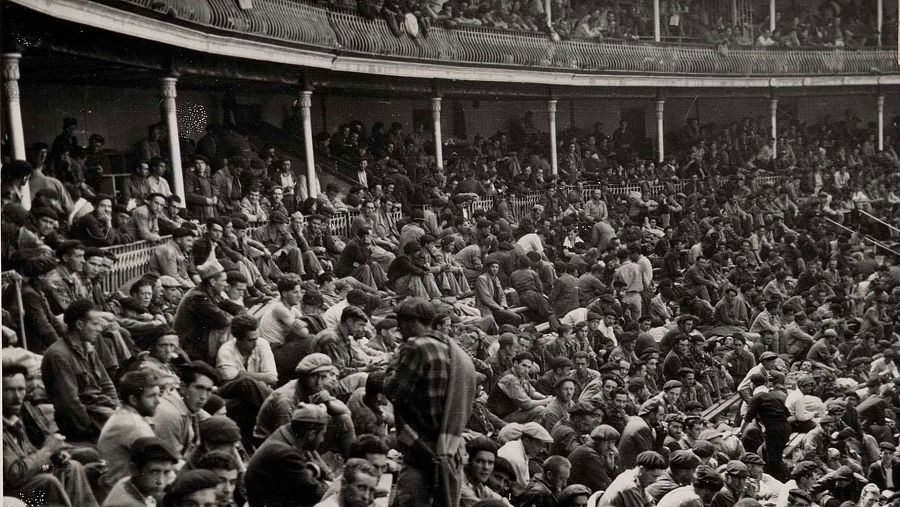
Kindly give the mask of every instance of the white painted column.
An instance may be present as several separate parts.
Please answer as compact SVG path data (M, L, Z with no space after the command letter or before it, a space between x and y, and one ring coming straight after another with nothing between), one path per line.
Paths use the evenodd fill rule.
M548 102L548 113L550 137L551 152L551 172L554 176L558 174L558 164L557 141L557 128L556 121L557 103L557 99L550 99Z
M659 98L656 102L656 119L658 155L658 162L662 163L664 160L664 112L665 100Z
M877 132L877 149L880 151L884 149L884 114L885 96L880 94L877 98L878 129Z
M777 152L777 139L778 135L777 128L777 119L778 99L774 97L770 99L770 119L771 123L770 127L771 131L771 138L774 139L773 144L774 157Z
M21 53L4 53L2 57L2 76L4 81L3 92L3 107L5 108L10 132L9 134L13 160L27 160L22 119L18 81L20 77L19 62L21 58ZM23 196L20 204L28 211L31 207L31 196L30 185L27 181L23 188Z
M316 198L318 193L318 186L317 175L315 166L313 136L312 133L311 112L312 90L302 90L300 101L306 162L306 176L308 197L312 198Z
M26 160L26 154L20 102L20 93L18 83L20 77L19 62L22 54L16 53L4 53L2 57L2 74L4 81L4 107L6 108L13 159Z
M769 11L769 16L770 20L769 25L769 29L774 33L776 26L776 0L770 0Z
M661 38L661 23L660 0L653 0L654 32L654 42L660 42Z
M552 17L551 0L545 0L544 7L545 5L545 10L546 20L547 26L552 28Z
M441 112L441 97L433 97L431 102L432 104L432 115L436 164L438 168L443 168L444 164L443 156L442 141Z
M876 18L877 40L877 45L880 46L882 45L883 14L883 0L876 0Z
M176 95L176 88L177 78L169 76L161 79L162 110L163 120L167 127L170 163L173 172L174 194L180 198L183 206L186 202L182 166L177 118Z

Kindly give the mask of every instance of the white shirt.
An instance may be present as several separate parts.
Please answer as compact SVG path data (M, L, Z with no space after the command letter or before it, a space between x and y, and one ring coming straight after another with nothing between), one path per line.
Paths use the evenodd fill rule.
M340 320L343 310L351 304L345 299L329 307L322 315L321 315L325 323L325 329L337 330L340 323Z
M256 340L256 346L249 356L245 367L243 356L236 346L236 339L232 338L221 346L217 354L216 366L223 380L232 380L242 373L261 373L269 375L272 383L277 382L277 368L269 342L261 338Z
M542 254L544 251L542 243L540 238L537 234L533 233L529 233L521 237L516 243L523 248L524 253L527 253L531 251L534 251Z
M521 488L525 488L530 480L530 475L528 465L528 458L525 452L523 444L521 440L512 440L503 445L499 450L497 455L504 458L509 461L515 471L516 475L515 483Z
M815 414L807 410L805 395L799 390L790 390L784 403L792 416L799 421L811 421L815 416Z

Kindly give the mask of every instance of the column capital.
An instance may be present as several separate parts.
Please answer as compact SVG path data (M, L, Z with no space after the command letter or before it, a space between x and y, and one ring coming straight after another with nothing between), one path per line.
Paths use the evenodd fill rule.
M177 95L176 90L177 78L172 76L168 76L160 79L161 88L161 92L164 99L175 99Z
M881 94L877 96L877 104L879 108L883 108L885 103L885 96L882 94Z
M2 77L6 80L18 80L20 77L19 62L22 55L19 53L4 53L2 56Z
M440 113L441 109L442 97L438 96L434 97L432 97L431 100L432 112L436 113Z
M548 102L548 109L549 113L555 114L557 111L558 100L556 99L549 99Z
M658 98L655 103L656 107L656 113L661 115L664 111L665 104L665 100L661 98Z
M312 103L312 90L302 90L300 100L300 105L302 109L310 110Z

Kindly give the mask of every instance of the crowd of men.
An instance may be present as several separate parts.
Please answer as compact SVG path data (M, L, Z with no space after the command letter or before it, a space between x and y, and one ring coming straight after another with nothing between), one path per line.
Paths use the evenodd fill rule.
M137 147L133 175L117 196L102 193L102 175L109 165L100 135L80 147L70 118L52 145L34 144L28 161L7 160L2 167L2 260L8 283L3 295L3 504L86 506L505 506L900 506L900 462L896 416L900 403L900 255L867 242L885 231L867 222L881 216L888 227L898 224L900 162L890 140L878 151L870 130L850 115L769 133L758 119L718 128L690 122L672 136L680 150L660 165L640 159L640 137L623 122L608 138L601 127L560 137L559 176L554 175L527 116L510 131L454 149L445 169L428 162L421 129L404 136L401 124L364 131L356 121L317 141L317 148L358 163L359 184L345 191L331 184L315 199L298 167L216 125L185 158L185 203L171 192L162 128L154 125ZM136 240L155 242L145 272L110 293L104 281L124 262L107 247ZM327 217L349 209L355 212L347 237L332 233ZM512 205L525 194L540 200L522 214ZM491 198L494 209L473 211L470 201ZM611 190L623 182L643 189L622 195ZM600 181L593 191L571 183Z

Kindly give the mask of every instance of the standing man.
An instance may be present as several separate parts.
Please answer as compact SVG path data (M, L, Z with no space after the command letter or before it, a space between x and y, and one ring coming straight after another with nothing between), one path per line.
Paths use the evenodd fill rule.
M474 367L467 353L445 335L432 329L435 312L433 305L422 298L408 298L397 309L399 331L407 341L400 351L395 369L386 379L385 392L394 405L399 446L403 449L405 462L397 481L397 499L400 505L454 507L459 505L464 457L461 434L470 416L476 391Z
M62 433L72 440L81 441L96 441L102 427L118 406L119 402L114 386L93 347L102 333L104 320L89 299L80 299L71 303L64 313L64 320L68 332L46 350L41 366L43 380L49 397L53 402L57 422Z
M747 425L750 421L757 420L765 428L765 450L764 459L766 463L765 471L777 479L783 481L789 480L790 475L786 465L783 460L783 452L788 442L791 432L791 425L789 421L790 413L785 404L787 395L784 385L784 374L777 371L769 371L768 375L771 384L768 392L757 392L749 402L748 409L740 434L744 433Z

